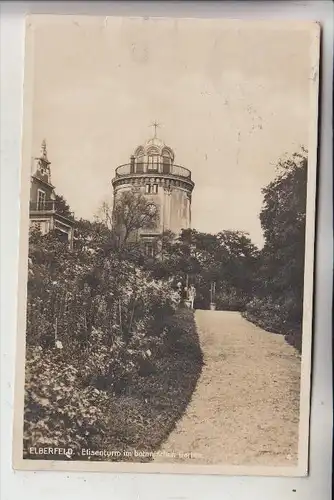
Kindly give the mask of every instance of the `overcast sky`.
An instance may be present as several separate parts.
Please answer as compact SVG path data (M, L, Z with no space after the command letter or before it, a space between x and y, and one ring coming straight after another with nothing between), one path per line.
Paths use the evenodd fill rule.
M299 150L301 145L308 146L309 92L311 70L310 47L310 32L304 24L300 26L229 22L202 20L91 18L58 16L48 21L34 21L34 43L33 156L39 153L41 142L45 137L52 166L52 179L58 193L64 196L78 217L93 218L101 202L112 193L111 180L118 164L127 163L134 149L154 134L150 124L155 120L162 124L157 134L175 151L175 162L190 169L195 183L192 205L192 226L200 231L215 232L226 229L236 229L249 232L254 243L262 245L262 233L258 217L262 202L261 189L275 177L275 162L284 154Z

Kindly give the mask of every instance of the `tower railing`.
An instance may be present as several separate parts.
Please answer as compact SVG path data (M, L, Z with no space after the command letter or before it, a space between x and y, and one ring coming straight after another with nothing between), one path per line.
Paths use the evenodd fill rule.
M173 175L179 177L186 178L191 180L191 172L186 168L178 165L172 164L173 165L165 164L155 164L151 165L147 163L141 163L133 164L129 163L127 164L123 164L116 168L116 178L132 175L146 175L150 174L159 175Z

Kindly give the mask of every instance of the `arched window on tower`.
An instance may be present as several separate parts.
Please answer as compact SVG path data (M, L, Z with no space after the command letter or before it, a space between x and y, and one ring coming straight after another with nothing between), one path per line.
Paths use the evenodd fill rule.
M144 157L145 153L143 148L144 147L140 146L135 150L133 157L135 158L135 172L138 173L143 173L144 171Z
M165 155L163 157L163 173L165 174L169 174L171 169L171 158L169 156Z
M149 155L148 158L148 171L158 171L159 165L159 156L157 155Z
M160 159L159 150L155 147L150 147L147 152L148 159L147 160L147 170L151 172L154 171L158 171L159 169Z
M137 158L136 163L136 173L143 173L144 171L144 156L140 156L142 157Z
M170 149L168 148L164 148L162 152L162 169L163 173L168 174L170 173L172 164L172 153Z

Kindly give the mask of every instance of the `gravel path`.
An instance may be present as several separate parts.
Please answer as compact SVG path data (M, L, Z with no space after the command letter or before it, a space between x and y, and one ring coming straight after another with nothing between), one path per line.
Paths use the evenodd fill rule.
M246 320L237 312L208 311L198 310L195 315L205 365L190 403L185 414L160 450L165 455L176 453L178 458L157 457L154 461L176 463L280 466L295 465L297 461L299 398L300 358L295 350L285 342L283 336L266 332ZM193 456L185 458L184 454L192 452Z

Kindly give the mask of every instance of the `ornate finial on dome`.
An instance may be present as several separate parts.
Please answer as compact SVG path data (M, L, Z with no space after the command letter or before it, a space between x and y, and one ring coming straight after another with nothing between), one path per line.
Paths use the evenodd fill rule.
M161 127L160 126L160 124L156 121L154 121L150 126L155 128L154 134L154 138L157 138L157 128Z

